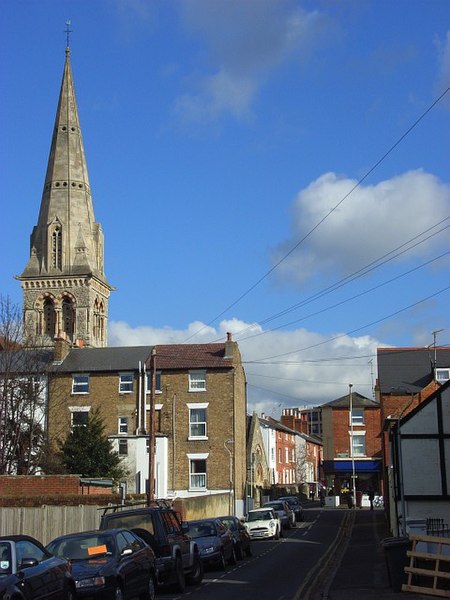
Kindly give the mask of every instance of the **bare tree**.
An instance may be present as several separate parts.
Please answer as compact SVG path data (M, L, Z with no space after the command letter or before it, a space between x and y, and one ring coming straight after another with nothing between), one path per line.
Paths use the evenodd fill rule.
M45 424L47 403L48 373L53 357L51 349L36 348L35 340L25 332L20 308L12 303L9 298L0 297L0 474L33 474L39 471L42 451L45 445Z

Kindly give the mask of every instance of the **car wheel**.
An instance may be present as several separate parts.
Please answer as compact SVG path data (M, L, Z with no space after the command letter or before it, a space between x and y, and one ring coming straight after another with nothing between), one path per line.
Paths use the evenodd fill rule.
M226 562L223 550L221 550L220 555L218 561L218 568L221 570L225 570L226 568Z
M122 587L118 584L117 584L115 589L114 596L114 600L122 600L124 599Z
M284 537L284 530L282 526L280 529L279 535L280 539L282 537Z
M242 560L243 556L242 545L241 543L236 543L235 547L235 551L236 559L238 560Z
M74 600L76 599L76 595L75 591L71 585L70 584L67 588L66 592L66 600Z
M279 530L277 527L274 537L275 540L278 540L280 536Z
M187 577L188 584L193 585L198 585L202 581L204 573L203 564L200 557L198 553L195 553L193 561L193 565L191 571Z
M175 578L174 587L176 591L181 593L184 592L186 584L182 561L181 557L178 554L175 561Z
M229 559L229 565L233 566L236 565L237 562L235 549L234 544L232 546L231 555Z
M155 579L153 574L151 574L148 580L147 584L147 588L146 592L142 595L143 600L155 600L156 596L156 584Z
M251 545L250 542L247 548L246 547L245 553L247 557L251 557L252 556L252 552Z

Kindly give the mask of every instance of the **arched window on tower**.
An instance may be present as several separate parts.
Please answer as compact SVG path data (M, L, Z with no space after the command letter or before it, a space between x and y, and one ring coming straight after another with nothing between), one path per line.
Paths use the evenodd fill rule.
M105 333L105 319L104 314L105 316L104 305L102 301L101 300L99 307L99 315L100 313L99 322L99 338L102 342L104 341Z
M54 304L51 298L47 298L44 302L43 310L44 322L44 329L43 333L53 338L55 334L56 316Z
M71 299L65 296L62 303L62 311L63 329L66 334L71 338L73 337L74 331L75 314L74 309L73 303Z
M58 269L62 270L62 237L61 228L58 224L54 229L52 233L52 267Z

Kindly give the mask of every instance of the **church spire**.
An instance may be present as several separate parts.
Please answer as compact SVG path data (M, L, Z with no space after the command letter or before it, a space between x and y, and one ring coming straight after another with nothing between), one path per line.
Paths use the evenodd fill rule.
M66 22L67 43L64 68L49 157L37 225L33 229L30 242L30 258L21 276L26 316L32 322L37 334L47 336L51 345L54 335L64 330L73 340L82 338L84 345L106 345L105 331L100 332L93 326L95 307L101 306L103 311L102 322L106 322L107 301L112 288L107 281L104 272L103 231L95 219L84 148L79 119L70 59L69 36L70 22ZM68 312L68 297L74 314L64 325L63 311ZM45 321L45 311L56 311L52 318ZM58 319L58 310L62 311Z

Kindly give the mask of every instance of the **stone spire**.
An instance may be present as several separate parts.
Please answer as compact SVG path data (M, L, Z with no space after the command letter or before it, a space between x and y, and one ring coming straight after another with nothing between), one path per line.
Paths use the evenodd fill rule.
M22 283L24 294L24 315L31 334L39 336L39 345L54 345L54 336L64 331L72 342L81 340L84 345L106 346L107 303L112 288L107 281L104 272L104 244L101 226L95 219L82 136L80 126L70 59L70 50L67 46L64 69L48 163L37 225L33 229L30 242L30 258L23 272L18 278Z

